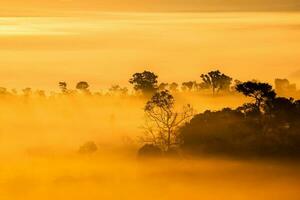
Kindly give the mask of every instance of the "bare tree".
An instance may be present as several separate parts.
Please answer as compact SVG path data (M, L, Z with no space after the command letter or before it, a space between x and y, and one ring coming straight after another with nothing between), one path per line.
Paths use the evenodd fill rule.
M181 112L176 111L174 107L174 97L168 92L170 91L164 90L166 91L156 92L152 97L147 103L144 109L146 117L146 121L144 127L145 133L144 137L141 138L143 142L155 144L155 145L160 147L164 151L169 151L171 147L175 147L180 144L180 140L178 134L178 129L192 118L194 114L193 108L189 105L184 106Z

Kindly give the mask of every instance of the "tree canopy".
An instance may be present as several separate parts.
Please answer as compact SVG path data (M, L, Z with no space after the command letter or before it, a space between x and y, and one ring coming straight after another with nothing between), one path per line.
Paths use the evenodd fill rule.
M129 81L129 83L131 83L136 91L142 92L144 94L150 94L154 93L157 89L157 80L158 76L152 72L148 71L145 71L141 73L135 73Z
M203 82L203 86L204 85L207 87L212 88L213 95L214 93L221 91L229 91L232 80L232 78L222 73L218 70L214 71L213 71L206 73L208 74L203 74L200 76Z

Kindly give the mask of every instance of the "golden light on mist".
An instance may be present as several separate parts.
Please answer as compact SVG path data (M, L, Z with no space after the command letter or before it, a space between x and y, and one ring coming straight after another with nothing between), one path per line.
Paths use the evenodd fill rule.
M261 152L254 147L264 144L275 152L286 145L297 150L298 146L289 145L290 140L294 144L300 141L298 134L280 134L293 126L300 129L297 125L299 115L295 115L300 103L288 97L298 99L300 92L294 83L300 85L300 5L297 0L115 0L9 0L3 0L0 5L0 200L53 200L84 199L91 200L106 199L161 200L178 199L283 200L298 200L300 196L300 183L299 162L287 156L271 157L234 152L239 156L225 155L232 143L239 147L243 146L250 151ZM186 106L190 107L193 115L173 130L173 137L182 135L182 128L191 125L192 118L197 128L194 134L202 140L190 149L195 151L190 154L185 148L169 149L156 158L142 160L140 156L140 149L148 144L158 146L154 140L144 142L146 118L145 106L153 94L147 94L135 89L129 81L133 74L146 70L154 72L158 77L154 90L166 92L160 84L165 82L175 103L174 110L175 121L180 117L179 108ZM272 99L262 95L262 106L253 107L257 100L236 91L239 81L255 80L251 83L267 82L274 86L274 78L280 78L283 93ZM220 86L216 92L211 81L209 87L200 75L217 69L226 74L231 81L225 89ZM247 134L234 138L236 129L244 129ZM207 153L194 154L197 148L209 149ZM212 146L198 145L206 138L211 142ZM183 147L187 141L175 140L176 146ZM220 114L219 118L202 117L205 112L212 116ZM222 130L219 138L214 135L219 125ZM77 87L79 81L89 86L84 89ZM191 89L186 89L182 82L192 83ZM262 136L256 133L256 129L262 129L266 134ZM169 89L172 82L179 83L174 90ZM212 148L225 148L214 155ZM274 112L277 103L285 109ZM277 126L266 126L273 118ZM278 112L284 116L277 121ZM206 127L210 119L215 123ZM237 124L233 124L236 118L241 119ZM147 129L152 135L154 127ZM203 130L213 133L204 135ZM162 132L158 124L160 136Z

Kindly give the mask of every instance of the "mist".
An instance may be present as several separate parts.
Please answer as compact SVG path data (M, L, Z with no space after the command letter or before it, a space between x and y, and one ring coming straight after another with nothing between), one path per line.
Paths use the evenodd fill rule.
M298 200L300 196L300 179L299 164L300 146L300 59L300 5L297 0L176 0L172 1L122 0L54 0L50 1L36 0L2 0L0 11L0 200L58 200L79 199L96 200L100 199L165 200L174 199L283 200Z
M137 150L143 144L139 141L139 137L143 132L141 125L145 119L144 108L147 98L131 95L121 97L117 96L94 94L92 96L81 94L66 96L56 93L46 96L35 93L24 97L20 91L17 96L1 95L0 105L1 111L0 157L2 161L0 177L1 199L22 199L27 200L42 199L80 199L84 198L95 199L103 198L108 199L181 199L187 197L191 199L254 199L280 199L284 198L293 199L299 199L299 163L288 160L284 161L268 159L239 158L207 155L197 156L188 155L180 158L153 158L145 160L138 159ZM198 114L208 109L217 110L227 107L234 108L250 100L238 94L213 96L208 93L180 92L174 94L177 107L188 103L193 104ZM97 146L97 151L93 153L83 154L79 152L81 146L89 141L93 141Z

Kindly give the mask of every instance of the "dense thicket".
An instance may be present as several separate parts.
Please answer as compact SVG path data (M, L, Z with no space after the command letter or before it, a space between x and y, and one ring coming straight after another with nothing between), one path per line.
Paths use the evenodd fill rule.
M197 115L187 124L180 129L181 135L183 143L182 148L187 151L195 153L217 153L235 155L245 155L245 154L261 156L300 156L300 101L279 97L271 97L263 100L261 108L257 107L257 103L250 104L246 104L236 109L225 108L219 111L207 111Z

